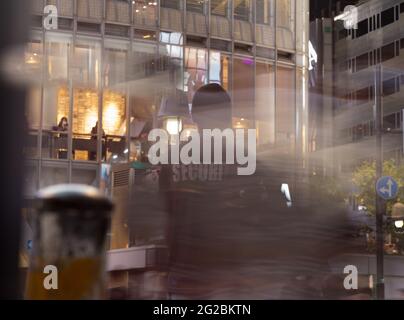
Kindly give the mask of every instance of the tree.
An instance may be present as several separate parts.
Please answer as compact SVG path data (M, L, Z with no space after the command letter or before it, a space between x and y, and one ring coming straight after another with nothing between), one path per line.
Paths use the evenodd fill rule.
M365 162L357 168L353 174L352 182L356 186L358 191L356 195L360 203L367 208L367 212L371 215L375 215L376 211L375 209L376 193L375 187L376 183L376 162ZM397 198L386 202L386 214L391 215L393 205L398 202L402 202L404 199L404 163L398 165L395 160L388 160L383 163L383 176L390 176L398 182L399 192ZM387 251L387 247L385 247L386 253L395 254L399 254L404 252L404 234L396 233L392 224L386 224L384 227L384 231L387 236L388 233L391 237L391 241L393 244L393 251ZM376 248L367 248L372 251Z
M356 186L358 191L356 195L360 203L367 208L367 210L370 214L375 215L375 210L376 192L375 188L376 182L376 163L374 162L365 162L356 169L353 174L352 182ZM404 198L404 164L397 164L395 160L388 160L383 163L383 175L393 177L397 181L399 188L399 193L397 198L387 202L387 214L391 214L392 206L397 202L401 202Z

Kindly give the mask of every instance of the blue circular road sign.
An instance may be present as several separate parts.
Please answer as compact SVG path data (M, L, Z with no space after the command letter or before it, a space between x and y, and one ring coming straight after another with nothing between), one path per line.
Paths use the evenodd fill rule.
M377 182L376 187L376 191L379 196L385 200L391 200L397 197L398 193L398 186L397 182L391 177L388 176L380 178Z

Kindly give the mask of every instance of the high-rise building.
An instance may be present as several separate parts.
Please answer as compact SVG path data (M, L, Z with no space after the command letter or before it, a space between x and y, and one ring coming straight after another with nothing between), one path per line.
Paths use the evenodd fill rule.
M311 111L309 117L309 143L313 152L310 156L311 169L316 173L322 173L335 179L351 205L348 210L350 219L360 221L360 225L368 227L367 240L362 243L372 243L375 232L375 212L367 207L373 206L375 201L373 197L376 192L373 182L366 186L355 185L354 177L368 175L369 181L374 181L372 168L366 173L357 169L366 162L371 163L377 159L379 153L383 153L383 160L394 160L396 164L402 163L403 156L404 62L404 2L400 0L370 0L368 1L334 1L328 5L328 12L324 8L317 20L312 22L310 37L317 59L310 72L310 99ZM402 263L402 253L394 232L386 231L384 246L384 271L385 295L387 299L400 299L404 274L396 271ZM376 264L375 251L367 248L368 254L353 254L345 256L340 266L349 264L356 265L362 276L369 277L370 288L374 288ZM382 137L381 151L376 142L376 97L381 91ZM385 226L388 230L390 218L393 214L389 207L384 214L386 219ZM380 87L376 87L377 70L381 65L381 76ZM397 173L394 179L402 179L401 173ZM401 201L398 196L392 203ZM368 193L371 199L364 199ZM388 174L384 168L384 175Z
M307 79L308 1L286 0L201 1L191 0L132 1L122 0L34 0L32 4L31 36L25 51L25 61L16 68L23 70L25 77L32 79L27 110L27 123L29 130L25 151L27 158L26 195L30 196L39 188L58 183L70 182L101 185L102 163L123 163L141 159L145 154L144 143L147 132L152 128L165 125L161 109L162 99L176 88L186 93L189 104L196 89L207 83L219 83L232 98L233 126L243 128L256 128L259 148L278 145L306 150L307 130L305 122L307 109ZM45 7L53 4L57 9L57 28L53 29L52 22L44 29ZM190 125L188 119L182 119L184 128ZM68 126L62 129L62 120L66 120ZM185 117L189 110L182 110Z
M335 99L334 110L334 164L338 172L349 173L362 161L376 159L375 136L374 108L375 102L375 65L382 64L382 98L383 120L383 150L385 159L401 159L403 151L402 126L403 93L404 77L403 65L404 43L404 2L399 0L383 1L370 0L356 5L357 13L357 29L346 29L342 21L336 22L334 36L335 45L334 50Z

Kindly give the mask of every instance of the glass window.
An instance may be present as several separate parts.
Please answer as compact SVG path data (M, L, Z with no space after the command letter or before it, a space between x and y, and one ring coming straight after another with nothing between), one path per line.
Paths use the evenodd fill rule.
M181 7L181 1L179 0L160 0L161 7L166 8L174 9L179 10Z
M71 123L71 119L69 119L70 101L70 91L68 83L68 64L71 47L71 37L57 34L47 34L45 46L48 60L47 63L47 79L44 84L43 105L42 147L42 158L68 159L68 137L69 127Z
M393 59L395 56L395 44L393 41L393 43L386 45L381 48L381 52L382 62L384 62L388 60Z
M356 37L358 38L368 33L369 31L369 27L368 19L366 19L358 23L358 29L356 31Z
M283 27L289 29L291 28L292 14L292 6L294 1L290 0L276 0L277 2L276 7L277 5L277 10L276 14L277 22L278 27Z
M28 88L27 93L28 96L25 110L26 124L28 128L28 134L24 142L24 153L26 157L34 158L38 156L38 135L40 124L40 119L42 99L41 95L42 93L42 88L40 84L36 84L34 83ZM41 40L33 40L26 45L23 60L23 68L27 76L33 79L41 80L43 53L43 46Z
M257 142L258 146L272 144L275 142L275 83L274 68L271 64L264 62L256 62L256 78L255 101L255 111L257 135Z
M184 91L187 92L188 99L188 103L192 103L193 96L198 89L207 83L207 77L208 79L207 70L208 69L207 62L207 49L191 48L187 47L185 50L185 63L184 86Z
M382 12L381 15L381 27L387 26L388 25L394 22L395 20L394 7L389 9L388 9Z
M217 83L221 85L226 91L230 91L229 81L230 71L230 60L229 56L217 51L211 51L210 55L210 59L209 78L210 83Z
M130 1L126 0L107 0L105 6L106 4L106 20L111 21L116 21L116 22L129 24L130 22ZM136 3L135 0L134 3Z
M77 12L78 16L83 18L101 20L103 15L104 7L104 1L96 0L77 0Z
M276 7L276 11L277 33L278 47L289 49L294 49L295 47L294 41L295 25L295 0L277 0Z
M211 5L211 12L213 15L224 16L228 16L229 5L228 0L212 0L210 1Z
M295 134L295 70L291 68L278 66L276 76L276 143L282 145L293 145Z
M128 88L129 100L129 134L130 140L129 155L130 161L134 161L147 162L147 157L148 145L147 136L149 132L154 126L157 112L158 112L158 104L159 98L166 87L169 80L169 72L164 63L160 64L161 69L157 72L157 64L156 46L142 43L135 43L129 61Z
M254 128L254 62L253 58L244 58L238 57L233 59L233 123L235 128Z
M361 104L366 103L368 102L370 97L369 94L369 87L368 87L361 89L357 91L356 92L356 96L357 104Z
M38 156L38 135L40 124L40 116L42 99L41 97L42 91L41 87L37 86L33 86L28 88L27 97L27 104L25 112L28 129L28 134L24 142L24 155L29 158L34 158Z
M358 72L364 69L368 68L369 64L369 57L368 53L366 53L357 57L356 58L356 72Z
M105 135L102 140L102 145L103 153L102 158L106 161L127 161L127 145L125 136L127 131L126 111L127 99L127 77L126 75L129 43L118 41L106 41L105 45L104 62L104 83L103 106L103 114L102 118L103 130L103 135Z
M97 143L97 137L103 137L103 129L98 127L99 121L99 100L101 57L100 43L96 40L79 38L75 47L72 61L71 72L73 80L73 119L72 123L73 137L73 154L74 160L87 160L96 161L98 148Z
M396 78L394 78L387 80L383 81L383 94L384 96L388 96L394 94L396 91Z
M241 0L239 1L235 1L234 4L234 18L238 20L249 21L251 20L251 1L249 0Z
M203 0L187 0L186 3L186 10L191 12L204 13L205 5L207 2Z
M159 45L159 69L163 70L168 71L168 75L174 87L180 90L184 90L184 77L183 58L183 54L184 48L182 47L183 41L183 34L176 32L160 32L160 41L163 43L167 43Z
M273 0L257 0L256 3L256 23L259 24L273 25L274 5L275 1Z
M157 10L158 2L156 1L138 0L140 1L133 1L133 11L134 23L137 25L151 26L155 26L157 21Z

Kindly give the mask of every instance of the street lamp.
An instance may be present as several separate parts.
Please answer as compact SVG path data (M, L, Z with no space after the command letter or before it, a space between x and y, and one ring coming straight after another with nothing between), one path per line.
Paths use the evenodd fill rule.
M162 122L162 128L166 130L170 135L177 135L181 133L183 129L183 121L190 117L189 109L186 95L182 92L177 91L175 94L167 97L163 97L160 106L158 117Z
M164 120L163 124L163 128L171 135L176 135L181 133L182 131L182 121L181 117L166 117Z
M395 231L397 233L404 233L404 204L400 203L396 203L393 207L392 214L390 220L392 225L394 225Z

